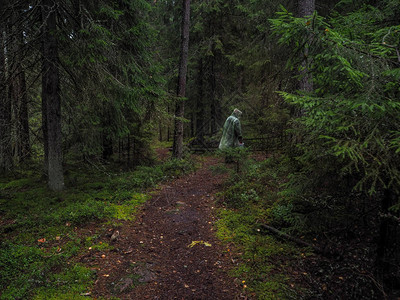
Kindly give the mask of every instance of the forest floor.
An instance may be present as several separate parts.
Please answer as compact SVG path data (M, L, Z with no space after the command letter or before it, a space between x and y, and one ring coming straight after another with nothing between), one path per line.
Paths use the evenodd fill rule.
M101 300L108 299L265 299L400 299L386 291L375 278L374 262L376 250L375 233L362 223L378 224L372 217L350 219L345 228L340 221L336 227L318 234L311 230L300 238L327 251L323 254L314 253L309 247L302 247L267 232L261 225L268 224L280 229L286 226L279 218L285 217L285 211L280 211L277 183L285 176L285 168L281 168L279 160L265 159L265 155L252 153L251 159L236 165L224 164L223 159L213 156L194 156L189 165L180 165L170 159L167 148L157 151L162 163L128 172L90 172L73 167L69 173L68 182L72 187L56 195L46 188L42 179L28 172L0 181L0 299L86 299L90 297ZM352 207L343 208L355 215L365 216L362 206L353 198ZM313 221L322 222L321 217L313 212ZM194 172L193 160L198 167Z
M118 228L108 229L108 243L112 234L118 229L119 237L111 243L114 249L105 255L98 253L90 252L80 258L80 261L97 269L97 279L91 295L95 297L129 299L240 299L243 289L238 281L234 281L227 273L232 266L232 262L229 251L215 236L213 225L215 221L215 194L221 187L226 175L213 175L209 167L221 163L220 159L213 157L209 157L202 162L201 167L195 172L159 186L152 194L152 198L146 202L134 221L124 221ZM165 153L160 154L165 157Z

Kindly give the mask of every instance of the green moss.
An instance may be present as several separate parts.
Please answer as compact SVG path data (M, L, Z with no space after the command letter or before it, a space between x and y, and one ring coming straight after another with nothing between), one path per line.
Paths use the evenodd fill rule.
M138 207L144 203L149 197L148 195L136 193L132 195L130 200L125 202L122 204L110 204L109 211L111 211L111 214L114 219L125 220L133 220L135 214L138 209Z
M103 242L98 242L100 243L90 246L92 250L103 251L108 251L113 249L115 248L107 243Z
M0 183L0 190L15 189L27 188L35 185L36 182L34 178L22 178L20 179L12 180L8 182Z
M34 290L34 295L33 299L37 300L58 299L86 299L88 298L81 295L90 292L91 286L92 285L95 273L91 270L83 266L77 264L72 267L66 271L62 273L52 275L49 279L49 282L46 287L41 287Z

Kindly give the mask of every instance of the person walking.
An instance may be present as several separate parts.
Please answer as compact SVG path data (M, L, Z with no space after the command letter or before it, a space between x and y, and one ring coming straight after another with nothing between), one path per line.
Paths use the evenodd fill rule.
M239 119L243 113L235 107L233 112L226 120L224 124L223 130L222 137L220 141L219 148L221 150L227 150L231 148L243 146L243 140L242 135L241 124ZM232 158L227 154L226 162L232 162Z

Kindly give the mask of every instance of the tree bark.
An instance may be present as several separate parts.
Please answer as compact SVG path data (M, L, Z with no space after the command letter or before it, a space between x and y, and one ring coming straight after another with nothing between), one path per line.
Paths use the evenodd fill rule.
M199 63L198 86L198 95L196 109L196 138L199 143L203 143L204 139L205 131L205 115L204 90L203 92L204 87L203 78L204 74L203 65L203 59L200 59Z
M16 98L15 98L17 130L17 138L18 156L20 161L24 161L26 159L30 157L30 145L29 124L28 105L28 101L26 85L26 79L25 72L20 61L17 62L16 72L17 74L14 83L13 87L15 88L14 94ZM18 55L18 61L20 58Z
M47 131L48 161L47 167L48 175L48 185L51 190L58 191L64 189L64 180L62 164L62 145L61 122L61 105L60 88L58 62L58 51L57 40L55 34L57 28L56 23L56 11L57 2L50 0L42 0L43 34L42 54L43 58L42 99L45 107L47 119Z
M19 4L12 8L8 30L7 60L9 77L8 81L9 85L9 93L12 109L11 126L13 141L12 139L13 150L16 161L21 162L30 156L29 125L28 106L28 102L25 71L22 64L24 57L23 52L24 48L23 31L22 26L19 22L19 20L22 16L23 6Z
M11 103L7 93L6 75L5 52L5 27L1 20L0 23L0 87L0 174L8 170L12 167L11 137Z
M219 107L219 103L217 102L216 95L216 85L215 64L215 54L214 52L214 56L211 57L210 66L210 75L209 80L210 90L211 112L211 134L213 135L218 132Z
M301 65L302 69L300 72L301 77L299 83L299 89L306 92L310 92L314 90L313 89L312 77L308 70L308 64L309 62L307 58L308 56L308 47L309 43L306 43L304 50L304 52L300 54L301 56L302 63ZM298 16L303 18L309 16L313 14L315 10L315 0L298 0Z
M314 13L315 9L315 0L298 0L298 13L299 17L303 17L312 15Z
M177 97L178 95L178 101L176 105L175 116L175 127L174 131L173 152L173 157L181 159L183 154L183 128L184 106L184 100L186 89L186 84L187 68L188 60L189 38L190 10L190 0L183 0L183 13L182 24L181 47L181 51L179 67L178 84Z

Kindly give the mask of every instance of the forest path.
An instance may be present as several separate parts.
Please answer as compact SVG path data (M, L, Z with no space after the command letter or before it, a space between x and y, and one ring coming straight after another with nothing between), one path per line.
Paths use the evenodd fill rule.
M152 199L148 200L134 222L125 222L119 231L120 235L113 245L116 250L110 252L107 257L103 257L93 295L108 298L114 296L124 299L237 299L241 289L227 273L232 266L230 255L215 236L213 226L215 219L213 213L215 202L215 194L220 188L225 177L220 175L213 175L209 167L218 164L222 161L214 157L206 157L201 166L196 172L160 186L155 192Z

